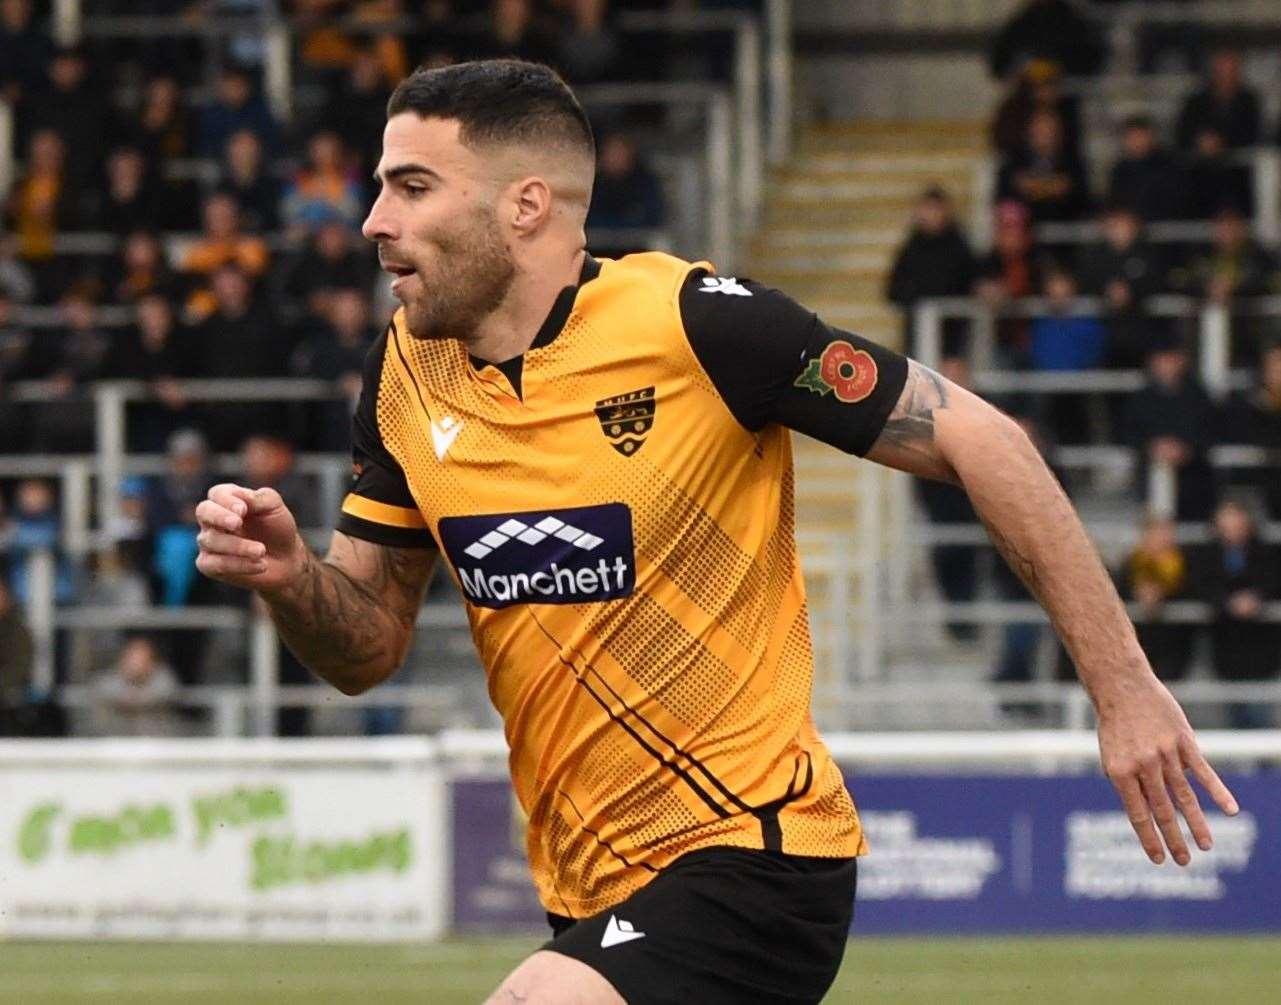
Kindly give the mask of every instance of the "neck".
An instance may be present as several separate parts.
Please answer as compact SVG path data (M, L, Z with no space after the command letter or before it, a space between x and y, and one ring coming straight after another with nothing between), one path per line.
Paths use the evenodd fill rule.
M520 268L504 301L480 323L472 337L464 340L469 353L488 362L500 363L520 355L527 351L540 330L561 290L568 286L577 285L586 254L586 249L579 247L567 256L557 256L552 266L535 272Z

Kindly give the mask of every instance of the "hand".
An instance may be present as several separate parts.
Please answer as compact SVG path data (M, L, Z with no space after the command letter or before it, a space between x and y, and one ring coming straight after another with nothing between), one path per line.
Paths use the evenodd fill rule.
M1209 850L1212 845L1211 831L1185 773L1191 771L1222 811L1233 816L1239 811L1236 800L1201 754L1193 732L1180 706L1162 683L1149 673L1116 702L1100 709L1098 733L1103 768L1117 790L1141 844L1151 861L1160 865L1166 855L1161 839L1179 865L1186 865L1191 858L1178 823L1178 813L1184 817L1199 848Z
M196 559L197 570L210 578L232 585L262 591L269 591L288 585L301 571L306 561L306 547L298 534L296 521L277 492L269 487L255 490L232 484L219 484L210 489L208 497L196 507L199 553Z

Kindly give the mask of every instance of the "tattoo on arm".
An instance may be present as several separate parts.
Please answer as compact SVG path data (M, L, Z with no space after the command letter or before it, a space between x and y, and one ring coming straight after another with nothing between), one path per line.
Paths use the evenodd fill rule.
M980 518L992 542L1010 567L1038 601L1044 602L1036 564L1025 555L986 517L980 513Z
M950 395L948 381L936 372L909 358L907 378L899 399L867 456L880 463L934 479L958 482L956 473L935 445L935 411L948 408Z

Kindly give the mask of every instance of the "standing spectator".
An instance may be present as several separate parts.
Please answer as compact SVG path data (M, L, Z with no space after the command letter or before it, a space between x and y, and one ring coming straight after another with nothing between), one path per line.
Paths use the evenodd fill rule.
M1147 115L1135 115L1125 120L1121 139L1122 155L1113 166L1110 174L1108 200L1111 205L1127 208L1146 221L1179 219L1184 216L1186 199L1182 191L1183 171L1173 155L1160 146L1153 123Z
M106 168L106 183L92 202L93 208L89 218L90 228L121 235L135 229L156 230L163 224L163 208L159 193L150 184L148 166L140 150L135 147L118 147L109 156Z
M1031 295L1041 288L1041 271L1039 262L1034 254L1029 212L1023 204L1014 200L1006 200L995 207L995 225L992 251L979 263L979 278L975 290L982 300L993 307ZM997 327L998 345L1007 365L1018 365L1024 362L1028 351L1027 324L1023 319L1010 318L1001 320Z
M0 576L0 737L19 735L20 729L21 711L27 700L27 690L31 681L34 662L34 644L21 607L17 604L6 582Z
M1142 496L1146 494L1149 468L1152 463L1166 463L1174 469L1176 481L1176 516L1182 520L1206 520L1213 507L1215 492L1214 473L1205 456L1216 424L1215 409L1207 394L1190 370L1189 353L1177 338L1167 335L1154 341L1147 361L1148 383L1128 399L1123 422L1126 442L1136 450L1139 458L1137 487Z
M216 192L206 200L203 211L204 229L202 236L189 250L183 264L183 271L198 279L211 279L216 272L228 266L236 268L243 276L255 280L266 272L270 259L270 252L265 242L259 236L244 234L241 229L239 207L234 197L225 192ZM188 300L186 307L188 317L195 322L203 319L217 308L217 297L211 288L198 283Z
M154 643L146 637L136 635L124 644L114 666L102 670L92 682L94 730L100 736L172 736L178 732L180 721L176 708L179 686L173 669L161 659Z
M277 132L276 125L261 96L257 94L250 73L242 67L228 65L219 78L215 100L203 109L200 118L199 151L202 156L216 158L222 155L229 139L234 133L244 129L256 134L268 155L275 151Z
M989 58L992 74L1003 79L1030 59L1044 59L1057 63L1071 76L1093 75L1101 69L1106 53L1103 43L1092 23L1068 0L1027 0L1002 27L995 40Z
M610 15L608 0L568 0L564 5L567 11L566 23L560 25L556 35L556 52L558 66L569 81L576 84L598 82L606 79L617 80L625 77L625 51L620 37Z
M1222 133L1214 127L1204 126L1195 136L1193 149L1185 164L1183 182L1185 190L1184 204L1185 212L1190 219L1209 219L1225 206L1241 214L1252 215L1254 210L1254 196L1249 170L1246 166L1233 161L1230 152L1226 147Z
M1036 111L1043 109L1057 113L1062 123L1065 148L1075 156L1080 156L1080 123L1077 97L1064 95L1061 90L1061 67L1056 63L1045 60L1031 60L1025 64L1011 92L999 106L992 125L991 135L993 146L1001 158L1012 158L1024 148L1030 119Z
M1122 368L1141 367L1146 356L1149 320L1145 310L1145 300L1163 291L1167 272L1163 255L1144 238L1141 220L1132 208L1124 205L1112 205L1107 208L1101 218L1103 240L1084 249L1080 257L1079 271L1082 293L1105 300L1108 347L1107 361L1109 365Z
M354 286L367 292L372 289L377 269L377 260L366 248L358 245L355 234L344 223L332 222L323 226L313 234L307 246L284 277L284 294L291 300L301 302L306 311L318 317L326 316L328 309L325 299L335 289Z
M1262 448L1269 452L1270 462L1263 467L1250 469L1249 474L1241 479L1261 489L1270 519L1281 520L1281 343L1274 342L1265 346L1260 357L1258 385L1231 402L1225 433L1228 442L1245 444Z
M627 134L615 131L605 134L600 143L597 169L588 221L588 228L620 229L661 227L665 220L664 198L658 176L640 155L634 140Z
M65 168L68 183L77 194L86 190L98 169L105 130L109 120L109 108L104 91L90 76L90 69L84 52L75 48L63 48L55 52L48 65L48 82L44 88L32 91L19 111L19 134L21 138L31 137L36 131L51 130L58 134L65 146Z
M308 140L308 164L293 177L285 189L281 206L281 215L286 227L296 234L312 231L330 222L341 222L353 230L358 229L364 214L364 196L361 184L357 179L338 135L332 131L326 130L315 134Z
M246 230L255 233L268 233L279 229L279 208L281 197L281 183L265 166L262 144L257 135L248 129L241 129L232 134L228 140L222 165L220 188L234 198L241 210L241 221Z
M998 179L998 195L1002 198L1018 199L1028 206L1035 222L1077 220L1089 207L1088 185L1083 164L1065 145L1061 120L1056 112L1048 109L1039 109L1032 114L1028 124L1025 148L1003 164Z
M1048 312L1034 320L1031 329L1031 365L1034 370L1058 372L1094 369L1102 363L1106 349L1106 330L1096 315L1080 313L1076 306L1077 282L1071 273L1060 265L1046 273L1044 294L1048 303ZM1057 393L1043 396L1041 423L1058 443L1076 445L1096 439L1089 434L1094 425L1089 396L1081 393Z
M936 186L928 189L919 197L914 209L912 228L893 265L888 283L887 298L905 311L906 341L911 346L914 330L914 307L925 297L968 296L977 274L977 263L967 241L956 221L951 200L943 189ZM942 352L946 357L962 353L966 327L963 319L949 318L944 323Z
M1229 498L1220 503L1214 514L1214 539L1208 550L1204 584L1206 601L1215 611L1210 643L1214 674L1221 681L1248 681L1276 677L1281 638L1277 625L1265 620L1264 606L1278 596L1275 562L1257 536L1252 516L1241 502ZM1251 703L1229 703L1228 724L1234 729L1265 728L1272 724L1266 707Z
M1243 84L1240 53L1226 48L1215 52L1210 59L1208 80L1202 88L1188 97L1180 114L1176 132L1178 145L1185 149L1192 149L1200 132L1211 127L1221 135L1228 150L1256 145L1260 136L1260 102L1257 93Z
M1164 681L1182 680L1185 676L1195 647L1196 625L1165 620L1167 602L1189 599L1189 589L1193 580L1187 556L1177 543L1174 523L1166 517L1149 516L1145 522L1141 539L1136 549L1129 554L1121 570L1119 592L1124 599L1139 606L1141 613L1134 619L1139 643L1157 676Z

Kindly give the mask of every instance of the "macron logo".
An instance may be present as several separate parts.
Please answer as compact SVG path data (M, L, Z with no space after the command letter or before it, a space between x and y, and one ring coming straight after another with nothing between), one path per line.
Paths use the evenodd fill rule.
M566 542L585 551L592 551L603 543L604 539L579 529L552 516L548 516L531 526L516 519L509 519L464 549L464 553L478 561L514 539L532 547L539 544L550 536Z
M602 948L609 948L613 946L643 938L645 937L645 933L636 931L630 922L617 920L615 916L611 914L600 943Z
M698 292L705 293L720 293L730 295L749 297L753 295L749 290L742 286L736 278L730 277L719 277L707 276L702 279L702 287Z
M456 420L450 416L444 416L438 425L435 420L431 420L430 425L433 443L438 460L443 461L446 454L461 431L464 423Z

